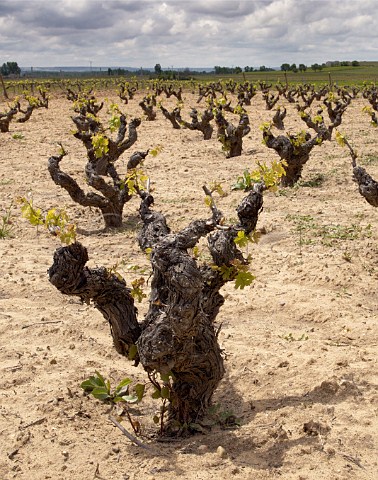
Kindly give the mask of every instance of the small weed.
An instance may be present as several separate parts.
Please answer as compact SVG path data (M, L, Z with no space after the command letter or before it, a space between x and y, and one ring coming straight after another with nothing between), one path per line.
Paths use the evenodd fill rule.
M14 183L14 179L0 179L0 186L4 186L9 185L13 183Z
M113 403L121 402L134 403L141 401L144 395L145 388L145 384L137 384L134 386L135 394L130 394L129 387L132 382L131 378L126 378L121 381L113 391L111 389L110 381L105 379L97 370L95 374L88 379L82 382L80 386L82 388L88 393L92 394L96 398L103 401Z
M3 239L12 237L13 224L12 219L12 210L13 204L11 203L9 207L5 210L4 214L1 216L0 221L0 239Z
M365 156L360 159L360 164L366 166L374 165L378 165L378 155L370 154Z
M337 225L327 225L319 226L318 230L317 235L321 237L321 243L328 246L333 246L336 240L355 240L359 238L370 238L372 234L371 227L369 223L365 228L359 225L353 224L349 226Z
M291 215L290 214L285 217L295 225L294 232L299 234L299 239L298 243L300 248L300 256L302 253L301 249L303 245L308 245L314 243L314 240L306 237L305 234L306 232L313 231L316 227L315 221L312 216L308 215Z
M309 215L299 215L293 214L295 215L287 214L286 219L294 223L295 227L295 231L299 232L300 231L308 231L316 228L316 225L315 221L313 217Z
M207 414L208 420L207 420L208 426L218 425L225 429L234 428L240 426L241 422L232 411L223 410L221 404L215 404L208 409Z
M276 192L278 196L288 197L289 198L293 196L293 191L296 190L296 185L294 185L294 187L287 188L283 187L279 188L280 189Z
M317 223L313 217L309 215L287 215L285 218L294 224L294 232L299 234L299 246L315 243L317 237L320 243L326 246L334 246L341 241L349 241L366 238L371 238L372 234L372 228L371 224L364 226L356 224L347 225L347 226L336 224L328 224L322 225Z
M305 341L309 339L308 335L304 333L300 336L296 338L294 337L292 333L288 333L290 334L283 335L279 335L279 338L292 342L297 341Z
M333 176L339 177L340 175L340 170L338 168L334 168L330 170L327 173L328 176L332 176L335 177Z
M317 188L323 185L323 184L325 180L325 175L321 173L316 173L313 177L306 181L299 181L298 184L301 187L306 187Z
M342 291L336 293L336 296L340 298L341 297L350 297L353 295L347 291L345 287L340 290Z
M14 133L12 136L13 139L18 140L24 139L24 135L21 133Z
M347 262L351 263L352 259L352 253L347 250L345 250L342 255L342 258Z
M123 379L112 392L111 388L110 381L105 379L97 370L95 374L88 379L81 383L80 387L84 389L84 391L92 395L97 399L112 404L113 407L117 402L122 402L125 404L133 404L139 402L143 399L145 391L145 384L137 384L133 386L134 393L130 394L130 386L133 381L129 378ZM125 408L126 413L131 426L136 434L140 433L138 423L133 421L127 408Z

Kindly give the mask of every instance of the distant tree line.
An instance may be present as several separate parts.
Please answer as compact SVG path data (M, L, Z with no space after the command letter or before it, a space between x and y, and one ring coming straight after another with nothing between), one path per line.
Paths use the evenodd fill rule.
M118 76L127 75L131 73L133 73L126 69L118 68L114 69L110 68L108 68L108 72L107 70L109 76Z
M217 74L239 74L243 72L242 68L238 66L234 67L227 67L215 66L214 69L214 73ZM270 71L274 71L274 69L269 67L263 66L258 67L260 68L249 67L251 66L247 66L245 67L244 68L244 72L249 72L258 71L263 72Z
M330 66L334 67L341 66L351 66L356 67L360 66L360 63L356 60L352 60L354 61L334 61L328 62L324 65L329 67Z
M335 61L323 63L321 64L315 63L308 67L304 64L300 63L298 66L295 64L284 63L280 66L281 71L301 72L305 72L309 68L314 71L320 71L324 68L328 67L347 66L357 67L361 64L356 60L352 61ZM166 70L168 69L163 70L160 64L157 63L154 68L154 74L161 78L172 79L187 77L201 73L208 73L205 71L201 72L197 71L192 71L188 68L185 69L179 72L172 69ZM243 72L263 72L274 71L275 69L263 65L258 68L247 66L243 69L239 66L234 67L214 66L214 73L223 75L228 74L239 74ZM0 68L0 74L5 77L11 75L21 75L21 69L16 62L5 62ZM109 67L107 72L109 76L118 76L134 74L138 73L121 68L113 69ZM152 71L149 69L144 69L148 72ZM140 73L144 73L141 68Z
M150 79L156 79L156 78L164 80L189 80L196 76L205 74L210 73L205 70L201 71L196 69L197 70L192 70L188 67L183 69L181 68L176 70L172 67L167 69L167 68L163 69L160 63L157 63L154 68L153 74L150 69L149 71L151 72Z
M311 70L316 71L320 71L326 67L347 66L351 66L356 67L360 65L358 61L356 60L351 62L347 61L338 61L322 63L322 64L315 63L310 66ZM295 73L299 71L300 72L304 72L309 68L303 64L299 64L298 66L294 63L290 65L289 63L284 63L280 66L281 71L290 71Z

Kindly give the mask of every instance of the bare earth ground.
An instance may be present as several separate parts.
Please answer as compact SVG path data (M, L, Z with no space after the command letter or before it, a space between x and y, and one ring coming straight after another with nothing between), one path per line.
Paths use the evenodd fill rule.
M257 278L251 286L239 291L230 284L223 289L227 300L219 315L220 340L226 359L227 373L213 399L220 412L232 412L240 421L239 428L225 429L217 423L209 433L169 443L157 442L152 417L160 406L148 397L133 413L143 427L142 440L160 455L134 446L108 419L108 406L84 394L79 384L97 370L116 383L128 375L137 381L145 381L144 371L131 365L113 349L108 325L97 310L72 298L65 298L49 284L46 273L59 242L44 231L38 231L21 218L18 205L13 207L13 237L0 241L0 351L2 380L0 390L0 479L162 479L273 479L378 479L377 452L377 348L378 210L365 203L352 180L349 154L334 141L316 147L304 170L301 186L266 194L264 208L257 227L264 233L259 243L248 247L253 256L252 269ZM11 123L10 132L0 134L0 211L4 211L19 196L32 192L35 205L46 209L63 205L80 229L79 240L89 248L90 264L110 267L122 259L128 265L149 265L136 243L138 199L133 199L124 210L124 228L118 233L102 233L102 215L75 205L66 192L53 184L46 167L49 156L57 152L56 143L61 140L69 153L61 167L82 182L85 151L81 143L72 136L71 105L63 96L51 98L49 109L36 111L26 124ZM174 130L159 111L157 121L141 123L137 144L123 156L121 171L132 152L163 144L161 155L147 158L145 168L154 186L155 208L165 213L174 231L186 225L190 220L210 216L203 200L202 184L220 180L228 190L245 168L253 168L255 160L276 160L276 153L263 145L258 125L271 119L274 113L265 109L259 92L249 109L252 131L243 142L243 156L226 160L215 135L207 142L198 131ZM348 136L368 171L378 179L378 134L361 110L366 101L358 97L349 107L340 130ZM217 202L228 218L236 217L234 209L244 194L234 191ZM291 105L287 105L286 129L295 132L305 127ZM123 108L130 116L139 115L141 94ZM190 105L194 106L197 96L187 93L185 119ZM122 272L128 281L136 276L124 266ZM142 317L147 308L146 298L138 307ZM22 133L23 139L11 138L14 133ZM175 102L165 99L164 104L171 107ZM303 430L310 421L310 431Z

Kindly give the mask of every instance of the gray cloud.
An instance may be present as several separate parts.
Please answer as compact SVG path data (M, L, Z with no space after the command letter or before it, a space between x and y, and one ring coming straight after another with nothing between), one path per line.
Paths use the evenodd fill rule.
M17 61L20 66L88 65L89 60L96 66L117 66L152 67L159 62L163 67L211 67L215 65L233 66L278 66L284 63L303 63L308 64L330 60L373 60L378 58L378 12L376 0L262 0L258 1L248 0L137 0L0 0L0 62Z

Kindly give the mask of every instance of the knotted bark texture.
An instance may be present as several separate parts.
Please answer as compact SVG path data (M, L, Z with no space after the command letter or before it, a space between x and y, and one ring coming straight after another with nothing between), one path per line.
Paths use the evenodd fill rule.
M303 143L298 142L298 136L292 135L278 135L276 138L269 129L268 129L263 132L263 138L267 147L275 150L283 161L284 159L286 163L285 165L284 163L285 175L281 177L281 186L286 187L292 187L301 177L302 171L304 166L310 158L310 154L315 145L319 145L323 140L323 135L320 133L313 137L307 132L303 140Z
M240 156L242 152L242 143L243 137L250 133L249 118L245 112L240 115L239 123L236 127L224 117L222 111L224 109L219 109L215 117L215 119L218 129L217 135L223 146L227 158L231 158L236 156Z
M366 171L363 167L355 166L353 169L353 174L354 180L358 183L359 189L360 194L364 197L369 204L375 207L378 207L378 182L373 179Z
M235 260L246 263L234 240L241 229L247 234L254 230L262 204L262 193L257 190L249 193L243 200L237 210L239 221L235 226L222 226L222 215L213 202L211 219L193 221L186 228L175 234L171 233L163 214L152 210L153 198L149 193L141 192L140 215L144 224L138 238L141 249L151 248L152 277L148 311L143 322L139 324L136 320L136 311L126 284L101 268L92 270L84 266L87 259L86 249L78 244L58 249L54 256L54 265L49 269L50 281L64 294L77 295L88 302L91 298L96 306L110 322L115 346L120 353L127 355L132 344L136 343L140 362L148 373L173 374L173 381L170 388L169 408L165 434L176 434L200 419L210 405L213 394L224 374L224 364L217 338L214 321L224 300L220 292L221 287L228 281L215 266L231 266ZM191 254L191 250L201 238L206 236L214 265L198 265L196 260Z
M137 320L137 311L132 297L126 283L103 267L92 269L85 266L88 260L87 249L79 243L75 243L66 247L58 248L54 254L53 264L48 271L50 281L62 294L79 297L84 302L88 304L92 301L95 306L109 322L115 347L118 353L128 356L130 347L135 344L140 334L141 330Z

